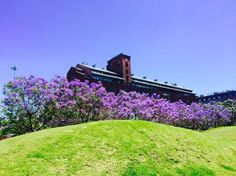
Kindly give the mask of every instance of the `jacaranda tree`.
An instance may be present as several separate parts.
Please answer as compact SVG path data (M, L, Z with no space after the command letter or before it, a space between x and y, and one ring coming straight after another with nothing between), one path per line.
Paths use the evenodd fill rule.
M231 119L231 123L232 125L236 125L236 100L233 100L229 99L225 101L220 103L218 103L228 109L231 113L232 114Z
M48 122L52 120L55 116L57 112L55 109L56 101L57 103L57 98L54 93L54 90L52 90L47 81L42 78L37 78L30 76L29 78L21 77L23 78L18 78L10 82L4 86L4 92L5 98L3 101L4 106L3 110L4 116L4 120L8 122L8 127L11 133L19 134L36 131L41 129L45 127Z
M42 78L37 78L31 76L28 78L18 78L6 84L4 88L4 93L5 97L3 101L3 117L2 121L5 125L5 129L9 129L11 133L20 134L39 130L43 128L82 123L92 121L108 119L138 119L161 123L197 130L204 130L215 127L229 125L232 120L232 110L216 103L203 105L195 103L188 105L181 101L172 103L166 100L161 98L157 95L149 95L144 93L130 92L126 92L122 91L117 95L107 92L101 83L90 83L87 81L83 82L76 80L70 82L65 78L58 76L54 77L51 81L47 81Z
M53 126L73 124L82 123L90 121L93 121L101 119L100 115L102 111L103 106L102 97L106 97L107 93L105 89L101 83L95 83L83 82L76 80L69 82L64 77L57 76L49 83L50 87L54 92L55 96L58 97L56 106L58 112L60 116L52 121L51 125Z

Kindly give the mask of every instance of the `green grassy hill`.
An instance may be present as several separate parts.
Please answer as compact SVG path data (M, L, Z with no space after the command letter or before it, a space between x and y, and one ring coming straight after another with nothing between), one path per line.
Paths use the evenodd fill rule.
M0 175L6 176L9 175L64 175L78 175L82 176L109 175L162 175L166 176L171 175L192 175L197 176L204 175L219 175L236 176L236 127L228 127L215 129L204 132L198 132L170 126L141 121L101 121L97 122L59 128L49 129L16 137L8 140L0 141Z

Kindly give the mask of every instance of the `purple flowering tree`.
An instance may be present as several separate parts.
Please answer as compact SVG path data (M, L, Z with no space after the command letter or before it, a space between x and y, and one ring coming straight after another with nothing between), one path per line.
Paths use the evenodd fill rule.
M152 106L153 108L153 102L151 98L146 94L142 94L135 92L127 92L121 91L117 96L113 93L107 93L107 95L106 96L102 98L103 105L102 109L105 110L107 119L141 119L150 120L153 115Z
M82 123L99 120L110 119L138 119L161 123L197 130L204 130L215 127L229 125L232 120L232 109L230 109L218 104L208 104L204 105L195 103L188 105L181 101L172 103L155 95L142 94L135 92L127 92L121 91L117 96L113 93L107 92L100 82L96 83L83 82L76 80L70 82L65 78L58 76L54 77L49 83L41 78L36 78L31 76L28 78L18 78L5 85L4 90L5 97L3 101L3 106L4 118L0 121L8 122L8 127L13 133L18 134L29 132L36 131L49 126L54 127L58 126Z
M4 92L5 98L3 101L4 107L3 109L5 120L7 120L12 133L19 134L36 131L41 129L45 127L48 122L54 117L56 113L55 108L57 97L54 96L53 92L50 88L47 81L41 78L37 78L30 76L29 78L21 77L23 78L18 78L10 82L4 86Z
M58 97L56 106L60 116L54 120L51 124L52 126L56 126L72 124L85 123L83 122L93 121L101 119L100 115L102 111L103 105L102 97L106 97L107 92L101 83L91 83L91 84L87 81L83 82L76 80L69 82L64 77L57 76L50 82L50 86L53 91L54 89L54 96Z
M221 103L218 104L221 105L230 111L232 115L231 118L231 125L236 125L236 100L229 99Z
M107 110L108 109L112 119L135 119L146 120L161 123L192 129L197 130L204 130L215 127L227 125L230 123L230 119L231 115L230 111L223 107L215 104L211 104L203 105L195 103L188 105L181 101L173 103L171 103L164 99L160 99L159 97L155 96L149 96L146 94L142 94L135 92L126 92L122 91L117 95L111 94L104 98L104 106L107 106Z

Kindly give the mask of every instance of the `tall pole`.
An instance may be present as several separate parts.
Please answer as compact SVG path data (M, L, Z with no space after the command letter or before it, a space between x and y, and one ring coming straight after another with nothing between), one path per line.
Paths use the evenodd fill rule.
M9 67L13 70L14 76L14 80L15 78L15 76L17 68L16 66L13 66Z

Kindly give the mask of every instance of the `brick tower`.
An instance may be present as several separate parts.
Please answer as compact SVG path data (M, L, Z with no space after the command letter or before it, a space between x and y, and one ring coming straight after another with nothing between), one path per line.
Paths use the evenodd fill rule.
M110 60L108 61L107 70L114 72L122 76L125 82L129 84L130 82L131 84L131 63L130 56L125 55L121 53Z

